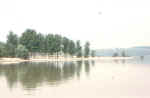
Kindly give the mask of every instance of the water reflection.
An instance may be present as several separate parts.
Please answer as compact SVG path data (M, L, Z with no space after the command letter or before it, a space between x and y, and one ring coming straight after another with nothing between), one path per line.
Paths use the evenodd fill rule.
M80 74L82 70L82 66L83 62L81 61L77 61L77 74L76 72L78 79L80 78Z
M117 65L119 62L119 60L118 59L114 59L114 61Z
M92 66L96 65L95 64L95 61L93 59L91 62Z
M89 75L90 69L90 65L89 61L84 61L85 68L85 72L88 76Z
M125 64L126 62L126 60L124 58L122 61L122 64Z
M140 56L141 63L142 61L143 63L144 57L145 56Z
M90 72L90 63L89 61L85 61L84 63L82 61L78 61L76 62L61 62L37 63L25 63L10 65L0 65L0 77L4 76L6 78L9 88L15 88L16 84L21 84L24 89L32 89L40 86L45 83L49 85L54 85L56 86L63 83L67 82L67 80L70 80L76 77L79 79L80 79L81 73L83 69L82 70L83 64L85 67L84 71L88 76ZM94 65L94 63L91 64Z
M126 63L126 59L114 59L114 63L119 64L125 64Z

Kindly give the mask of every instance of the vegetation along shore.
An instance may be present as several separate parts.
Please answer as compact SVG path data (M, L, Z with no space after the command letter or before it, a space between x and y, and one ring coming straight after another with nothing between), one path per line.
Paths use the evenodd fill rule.
M68 38L61 35L56 34L52 34L50 33L46 35L44 35L41 33L37 33L36 30L30 29L26 29L22 34L20 37L16 34L14 32L10 31L7 37L7 41L5 42L0 42L0 62L8 62L14 61L14 62L34 60L44 60L51 59L51 60L63 58L62 59L74 58L75 59L83 58L94 57L95 55L94 50L91 50L90 47L90 43L87 41L84 45L84 46L81 45L81 41L79 40L74 41L74 40Z

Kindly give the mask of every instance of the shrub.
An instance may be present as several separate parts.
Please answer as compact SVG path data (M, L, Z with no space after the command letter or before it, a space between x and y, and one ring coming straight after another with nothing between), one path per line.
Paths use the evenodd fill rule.
M18 45L17 49L16 50L16 56L20 58L27 59L29 58L28 50L25 46L21 45Z

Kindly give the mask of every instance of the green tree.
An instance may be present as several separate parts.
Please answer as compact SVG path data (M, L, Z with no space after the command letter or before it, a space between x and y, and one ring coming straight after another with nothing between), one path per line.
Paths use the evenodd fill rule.
M37 35L36 31L31 29L29 29L25 30L25 31L20 38L20 44L24 45L29 51L29 52L33 53L31 52L37 52L39 47L38 48L38 44L39 44L37 39Z
M57 55L58 58L58 52L62 51L61 50L62 41L62 37L61 36L56 34L55 36L54 34L54 43L53 41L54 45L54 51Z
M15 50L17 47L18 43L18 39L17 35L12 32L13 31L10 31L7 37L7 41L6 48L8 52L8 55L12 57L15 57Z
M18 45L17 49L16 50L16 56L20 58L27 59L29 57L27 48L26 47L22 45Z
M80 44L80 40L79 39L76 43L76 51L77 57L82 57L82 48Z
M0 46L0 57L3 57L3 50Z
M86 42L84 48L84 57L89 57L90 51L90 43L88 42Z
M46 51L45 48L46 43L45 45L45 39L44 34L43 36L40 32L38 35L37 33L36 43L37 41L37 51L40 52L45 52Z
M55 34L49 34L45 36L43 34L39 33L32 29L26 29L23 33L19 39L16 34L15 35L12 31L10 32L9 33L7 37L7 42L4 46L4 48L3 49L0 44L0 48L0 56L4 56L5 53L5 56L15 57L17 55L18 57L18 53L16 53L18 49L15 49L19 47L23 47L17 44L20 44L24 46L26 51L26 48L31 56L36 53L44 53L53 54L51 55L57 54L57 57L59 53L62 52L65 54L70 54L71 56L76 55L78 57L82 57L82 48L79 40L75 43L74 41L66 37L62 37L61 35Z
M75 44L73 40L70 40L69 45L69 50L68 51L71 56L73 56L75 53L75 47L76 49Z
M5 43L0 42L0 57L4 57L7 56L6 46Z
M47 53L53 54L54 52L54 45L53 40L54 42L54 36L52 34L48 34L46 37L45 42L46 46L45 44L45 49Z
M62 43L63 47L62 50L64 53L65 54L69 53L69 39L65 37L62 38Z
M91 56L94 57L95 57L95 50L92 50L91 52Z

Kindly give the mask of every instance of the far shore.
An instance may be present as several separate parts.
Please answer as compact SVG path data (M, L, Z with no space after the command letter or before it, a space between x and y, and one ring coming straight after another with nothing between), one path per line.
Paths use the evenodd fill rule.
M119 60L128 59L132 59L135 57L96 57L82 58L84 57L80 58L65 58L62 57L58 58L31 58L27 60L18 58L0 58L0 64L5 64L3 65L11 64L15 64L23 62L43 62L58 61L79 61L84 60L82 61L91 60Z

